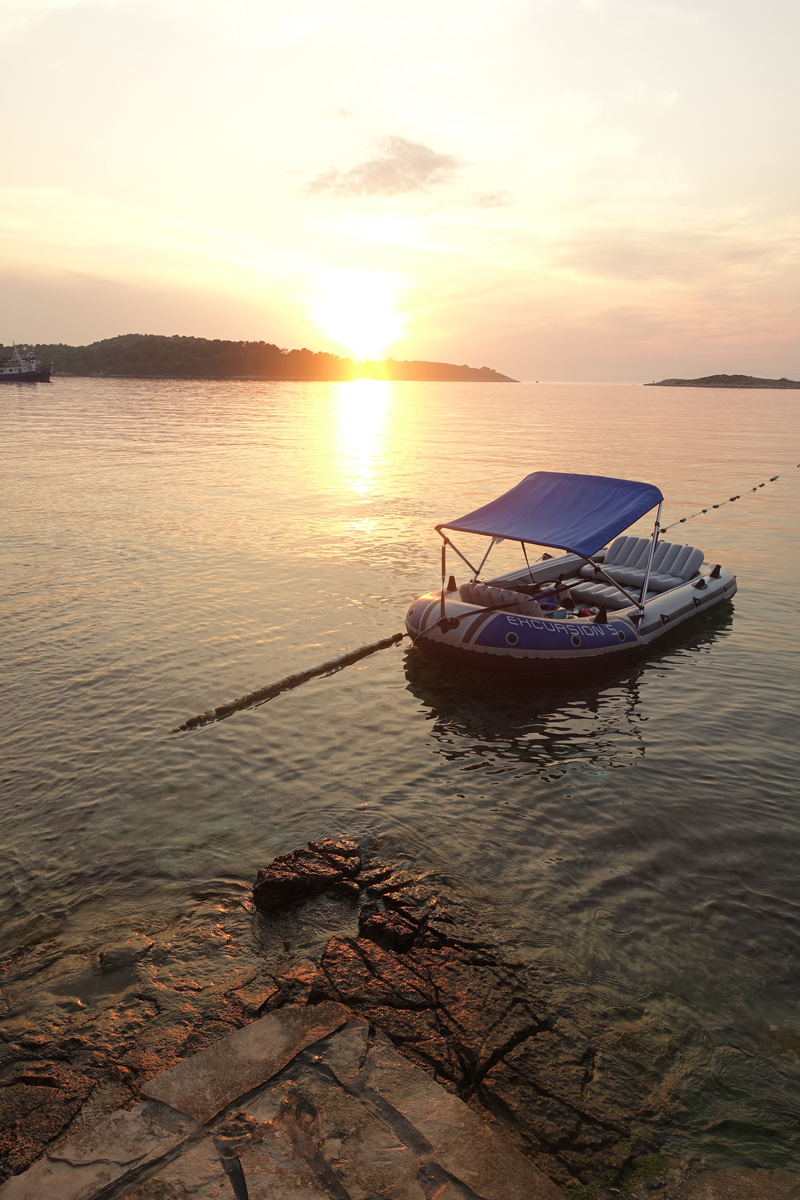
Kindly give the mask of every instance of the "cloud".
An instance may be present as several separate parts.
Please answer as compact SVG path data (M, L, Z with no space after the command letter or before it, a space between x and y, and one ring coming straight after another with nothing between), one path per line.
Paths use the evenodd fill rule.
M0 0L0 36L17 30L37 20L43 20L56 12L88 6L89 0ZM131 2L131 0L95 0L95 4L107 8L114 8Z
M648 15L664 18L696 26L708 21L708 14L698 10L692 10L670 3L654 3L647 6L644 11Z
M729 222L712 229L700 227L653 230L633 230L621 228L606 228L563 242L556 255L557 261L586 275L640 283L661 280L683 283L734 276L741 281L755 274L773 274L800 256L800 228L787 224L774 234L745 222Z
M490 192L478 194L474 196L473 203L475 207L487 209L502 207L507 207L513 203L511 196L507 193Z
M448 183L455 172L464 164L457 158L439 153L426 146L398 137L386 137L377 144L383 152L380 156L361 163L344 172L332 167L309 184L308 192L312 194L329 194L348 197L367 196L391 196L415 192L426 192L439 185Z
M304 4L283 7L290 9L289 15L272 28L267 39L268 43L276 48L293 46L316 34L347 22L358 8L362 7L368 0L309 0ZM252 9L261 7L247 4L248 16L252 20Z

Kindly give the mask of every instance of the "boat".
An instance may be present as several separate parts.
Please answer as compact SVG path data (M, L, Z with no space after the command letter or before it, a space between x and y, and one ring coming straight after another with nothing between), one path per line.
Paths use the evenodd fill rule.
M38 361L30 347L13 345L12 357L0 359L0 383L7 382L49 382L53 368L52 365L45 367Z
M442 541L442 587L417 598L406 612L406 628L415 646L428 657L471 670L534 674L550 661L556 669L634 652L649 646L682 623L730 599L737 591L736 577L723 565L707 561L701 548L659 539L663 493L652 484L594 475L536 471L496 499L458 519L434 526ZM525 566L483 581L481 577L493 547L504 541L520 542ZM485 554L476 568L451 539L450 533L472 533L490 539ZM472 576L460 587L447 571L447 550L454 551ZM643 538L624 532L655 508L653 535ZM540 559L530 562L527 546L546 548Z

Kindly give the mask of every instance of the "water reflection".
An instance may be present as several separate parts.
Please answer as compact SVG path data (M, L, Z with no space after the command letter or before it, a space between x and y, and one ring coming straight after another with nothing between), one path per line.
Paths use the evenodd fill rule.
M364 496L373 491L382 464L384 436L392 399L392 384L386 381L364 379L356 381L337 383L335 393L336 417L337 421L335 450L337 465L347 487L360 496Z
M405 671L409 689L429 711L430 731L446 761L462 761L464 770L482 769L484 774L538 775L550 781L561 777L571 765L580 765L601 776L609 769L626 767L645 756L646 742L642 732L642 683L647 672L672 660L706 651L720 638L728 635L732 624L732 606L726 605L695 619L687 629L674 631L658 654L648 653L622 663L600 663L580 675L560 676L552 672L530 680L463 672L430 660L412 647L406 652Z

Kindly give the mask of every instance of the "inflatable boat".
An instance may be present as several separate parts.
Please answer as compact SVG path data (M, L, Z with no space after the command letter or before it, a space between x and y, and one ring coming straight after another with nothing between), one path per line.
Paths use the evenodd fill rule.
M416 647L429 657L469 669L534 673L546 661L563 666L629 653L651 645L672 628L732 597L737 589L735 576L721 564L707 562L701 548L659 540L662 493L655 485L607 477L539 471L529 475L508 492L465 516L435 527L442 539L442 587L416 599L407 612L406 627ZM493 547L503 541L519 542L526 565L491 579L480 578ZM490 540L486 552L476 568L450 538L451 532L482 535ZM657 512L651 537L627 536L624 531L655 508ZM454 551L471 574L460 587L447 568L447 550ZM547 548L541 558L531 563L526 547Z

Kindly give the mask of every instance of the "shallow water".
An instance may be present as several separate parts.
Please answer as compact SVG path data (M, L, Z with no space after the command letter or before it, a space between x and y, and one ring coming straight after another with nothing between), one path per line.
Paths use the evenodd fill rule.
M710 1162L798 1167L800 1062L800 807L797 800L796 567L800 406L794 393L632 388L628 385L284 384L60 379L48 386L6 385L0 397L3 447L0 641L7 697L2 739L3 948L9 996L43 979L38 1003L57 1005L86 946L87 927L136 932L163 913L191 912L198 896L245 889L266 860L320 834L372 834L387 852L448 869L464 888L497 904L521 953L558 969L566 991L597 1007L664 1069L663 1097L676 1102L667 1146ZM506 684L455 674L423 659L405 643L218 724L175 736L168 732L178 721L286 674L400 629L409 599L439 583L439 544L432 525L483 503L535 469L574 470L644 479L663 488L666 523L739 492L742 499L672 531L736 571L740 589L733 603L676 630L655 654L559 684ZM755 493L744 491L786 467L790 473ZM496 562L516 562L514 549L503 546Z

